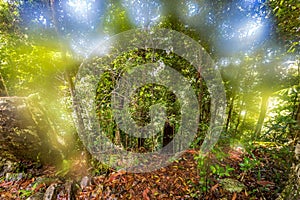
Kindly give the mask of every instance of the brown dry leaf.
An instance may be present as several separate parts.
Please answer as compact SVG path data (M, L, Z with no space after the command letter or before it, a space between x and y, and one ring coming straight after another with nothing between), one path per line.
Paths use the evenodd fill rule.
M150 199L148 195L149 190L147 187L143 192L142 196L143 194L143 199L146 200L150 200Z
M219 186L218 182L217 184L212 187L211 190L212 192L216 190Z
M232 199L232 200L236 200L237 196L236 192L235 194L234 192Z
M9 186L13 184L13 181L8 181L10 182L4 182L0 184L0 187L5 187Z
M23 183L22 182L20 187L24 188L28 188L26 187L28 186L35 180L33 178L29 180L25 180Z
M34 192L36 192L40 190L41 188L46 187L46 184L45 183L42 183L38 184L34 190ZM32 189L33 189L33 188L32 187Z
M242 157L241 159L240 155L236 154L230 154L230 157L229 158L233 160L242 161Z
M13 197L11 193L9 192L5 192L1 194L1 198L4 197L4 199L13 199Z
M112 182L113 181L120 175L123 175L127 172L124 170L119 170L118 172L111 174L108 180L108 182Z
M264 186L269 185L269 186L273 186L276 184L274 182L266 181L257 181L257 184Z
M189 150L184 151L191 154L195 154L199 152L193 149L189 149Z

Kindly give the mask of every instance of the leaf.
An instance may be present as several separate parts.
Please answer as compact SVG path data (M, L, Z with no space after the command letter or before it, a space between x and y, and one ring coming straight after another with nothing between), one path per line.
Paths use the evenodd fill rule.
M44 183L40 183L36 185L33 186L36 186L31 189L35 191L33 192L38 192L41 188L46 187L46 184Z
M276 184L274 182L266 181L257 181L257 184L264 186L269 185L269 186L273 186Z
M142 196L143 194L143 199L146 200L150 200L150 199L148 195L149 190L147 187L143 192Z
M216 172L216 168L214 166L210 166L210 168L213 174L217 173Z
M232 199L232 200L236 200L237 196L236 192L235 194L234 192Z
M218 182L217 184L212 187L211 190L212 192L216 190L219 186Z
M124 170L119 170L118 172L111 174L111 175L108 180L108 182L112 182L113 181L119 176L126 174L126 171Z
M188 150L184 151L191 154L195 154L199 152L194 149L190 149Z
M0 184L0 188L1 187L9 186L13 184L13 181L8 181L10 182L4 182Z

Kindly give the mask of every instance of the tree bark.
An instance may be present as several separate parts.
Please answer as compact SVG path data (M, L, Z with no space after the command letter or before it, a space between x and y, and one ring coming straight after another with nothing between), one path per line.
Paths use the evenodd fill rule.
M27 160L40 161L45 164L52 164L56 165L60 163L64 157L63 152L64 146L57 139L58 134L55 130L41 105L32 97L0 97L0 156L16 161L27 159Z
M299 161L300 153L300 144L298 143L295 148L295 156L297 160L298 164L293 163L292 171L289 175L289 178L284 189L276 200L299 200L300 198L300 178L299 180L300 174L300 165Z
M255 139L257 139L261 132L261 131L263 124L266 114L268 106L268 100L270 95L266 94L267 95L263 95L262 98L260 110L260 113L258 121L256 125L255 132Z
M233 110L235 98L235 94L234 92L230 102L228 115L226 123L225 130L228 131L230 123Z
M236 135L238 133L238 129L241 123L242 113L244 109L245 104L244 106L244 101L243 99L241 103L240 101L239 110L237 121L234 132Z
M165 122L163 134L163 147L167 146L173 139L175 133L173 132L175 132L174 128L175 129L173 125L172 126L169 122ZM166 153L173 153L174 144L169 146L168 147L165 152Z
M286 200L284 199L292 200L296 200L300 199L300 152L300 143L299 139L300 131L298 127L297 129L293 131L296 131L295 136L298 141L298 143L295 147L295 153L296 161L297 162L293 163L292 172L289 176L289 179L283 191L277 199L278 200ZM297 122L297 126L300 127L300 104L298 104L298 107L294 107L295 113L294 117Z
M3 96L8 96L7 88L6 87L5 82L0 72L0 97Z

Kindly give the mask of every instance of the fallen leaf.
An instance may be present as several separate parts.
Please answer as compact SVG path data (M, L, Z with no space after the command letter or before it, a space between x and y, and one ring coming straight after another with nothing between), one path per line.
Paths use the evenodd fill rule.
M150 199L148 195L149 190L147 187L143 192L142 196L143 194L143 199L146 200L150 200Z
M193 149L191 149L189 150L184 151L188 153L195 154L199 152Z
M0 188L1 187L9 186L13 184L13 181L8 181L10 182L4 182L0 184Z
M46 187L46 184L45 183L41 183L37 185L36 188L31 188L34 189L35 192L39 191L41 188Z
M108 182L111 182L115 180L118 176L126 174L126 171L124 170L119 170L118 172L111 174L108 180Z
M235 194L234 192L232 199L232 200L236 200L237 196L236 192Z
M217 184L212 187L211 190L212 192L216 190L219 186L218 182Z
M264 186L268 185L273 186L275 185L275 183L268 181L257 181L257 184Z

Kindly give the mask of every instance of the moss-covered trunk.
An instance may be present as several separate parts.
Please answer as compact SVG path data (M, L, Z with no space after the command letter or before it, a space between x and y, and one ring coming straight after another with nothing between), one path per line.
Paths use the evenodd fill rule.
M300 198L300 142L298 139L298 143L295 147L295 153L296 161L293 165L292 173L289 175L289 179L284 190L283 191L280 195L280 197L276 199L279 200L299 200ZM295 118L299 127L300 124L300 105L298 105L297 111L295 115ZM297 127L297 129L293 131L297 131L296 132L295 136L296 134L299 138L299 130Z

